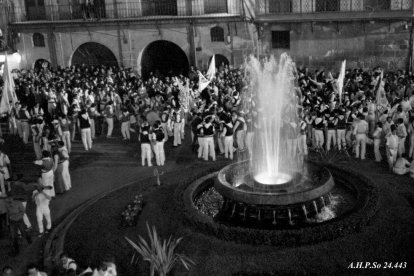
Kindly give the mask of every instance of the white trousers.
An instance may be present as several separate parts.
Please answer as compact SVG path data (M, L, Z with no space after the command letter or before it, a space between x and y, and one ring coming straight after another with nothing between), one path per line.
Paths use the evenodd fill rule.
M81 129L81 137L84 148L87 151L91 149L92 149L92 144L91 129L89 128L83 128L85 129Z
M30 220L29 220L27 215L26 212L25 212L23 216L23 219L24 223L28 229L29 228L32 227ZM24 207L26 211L27 202L25 201L23 202L22 203L23 207L24 205Z
M229 158L229 159L233 160L233 136L225 136L224 139L224 150L225 158Z
M374 139L374 147L375 161L378 162L382 161L382 157L380 151L380 144L381 140L379 139Z
M364 134L357 134L356 137L356 158L361 158L361 160L363 160L365 159L366 147L366 135Z
M37 206L36 209L36 214L39 231L39 233L43 233L44 231L43 219L47 220L46 221L46 229L49 230L51 229L52 225L50 211L49 205L43 204L41 206Z
M34 150L36 158L36 160L41 160L42 158L42 150L40 144L40 143L35 141L36 139L36 137L33 137L33 142Z
M198 137L198 139L197 137L199 146L198 151L198 158L201 158L203 156L205 145L206 147L205 142L205 138L203 137Z
M240 130L236 132L236 139L238 150L241 151L245 149L245 137L246 131L242 130Z
M298 138L298 143L299 151L301 155L308 155L307 137L307 135L305 134L300 134Z
M254 133L252 132L248 132L246 133L245 142L246 146L251 157L252 154L253 148L253 139Z
M405 143L406 137L403 138L399 137L398 140L398 154L399 158L404 152L405 154Z
M114 123L113 118L106 118L106 120L108 127L107 133L107 137L111 137L113 129L113 125Z
M323 148L322 147L324 143L324 135L323 130L321 130L315 129L315 147L319 148Z
M327 134L327 138L326 149L329 151L331 147L331 142L335 148L337 139L336 134L336 130L330 129L328 129Z
M67 149L69 154L71 151L71 139L70 132L69 130L67 131L63 131L62 134L62 140L65 144L65 145Z
M182 136L181 129L181 124L183 123L179 123L175 122L174 125L173 129L174 137L173 145L176 146L181 145L181 134Z
M215 153L214 138L212 137L204 137L205 142L204 140L205 145L203 153L203 158L206 162L208 159L209 154L211 156L213 161L217 160L216 159Z
M121 132L124 139L128 139L129 141L130 137L130 123L129 121L127 122L122 122L121 127Z
M142 166L145 166L145 160L147 160L147 162L148 166L152 166L151 159L151 145L148 143L141 143L141 156Z
M154 150L156 161L157 166L163 166L165 162L164 142L165 141L160 141L162 142L157 142L154 147Z
M90 118L90 122L91 134L91 138L94 139L96 135L95 122L94 118Z
M27 144L28 142L30 131L29 123L27 122L21 122L22 133L22 137L24 144Z
M338 149L341 150L343 146L344 150L346 147L346 139L345 135L346 131L345 129L338 129L337 132L337 141Z
M69 161L67 160L59 164L58 165L58 173L61 173L61 175L66 192L67 191L71 189L71 179L69 171Z

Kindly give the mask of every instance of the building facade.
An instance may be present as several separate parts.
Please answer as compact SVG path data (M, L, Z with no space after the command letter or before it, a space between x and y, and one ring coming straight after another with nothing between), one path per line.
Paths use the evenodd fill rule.
M274 54L278 55L283 52L287 52L295 59L297 64L316 69L322 67L338 71L341 60L346 59L348 68L371 68L375 66L381 66L387 69L404 69L412 63L412 40L413 0L256 0L254 3L255 21L260 34L260 54Z
M243 63L245 55L252 53L256 39L254 25L244 21L242 1L236 0L94 0L94 6L81 5L86 1L70 0L15 0L13 4L9 27L14 36L13 44L21 55L21 68L30 68L48 62L53 66L69 66L83 63L96 64L100 63L115 64L140 70L152 70L155 64L159 64L165 59L176 66L173 70L183 67L183 72L193 65L199 68L206 68L212 55L216 54L220 61L237 66Z
M245 55L253 54L261 56L288 52L298 64L316 69L322 67L336 71L343 59L347 60L349 67L371 68L378 65L390 69L411 67L413 56L413 0L94 0L94 7L83 6L84 0L0 0L9 4L2 21L9 22L9 44L22 55L20 68L29 68L47 62L54 66L67 66L83 63L93 64L97 63L116 64L145 71L153 70L155 65L175 64L171 70L185 71L192 65L205 69L213 53L220 60L238 66L244 62Z

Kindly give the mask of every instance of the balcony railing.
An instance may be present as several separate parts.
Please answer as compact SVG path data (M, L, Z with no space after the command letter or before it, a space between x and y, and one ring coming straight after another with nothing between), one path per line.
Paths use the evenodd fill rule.
M134 2L128 2L88 6L78 4L64 5L49 5L33 7L19 8L10 8L8 13L9 22L43 21L77 20L104 19L119 19L134 18L157 17L199 16L208 14L233 15L241 15L240 11L241 5L240 0L219 0L189 1L183 0L139 0Z
M413 0L257 0L256 10L256 14L292 14L310 13L333 12L369 12L371 13L387 11L413 11Z

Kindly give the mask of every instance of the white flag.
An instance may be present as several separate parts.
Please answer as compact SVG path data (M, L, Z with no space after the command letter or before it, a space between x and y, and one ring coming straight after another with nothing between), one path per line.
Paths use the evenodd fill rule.
M210 63L209 68L207 72L206 76L209 81L213 81L212 80L215 76L216 72L215 55L213 55L213 56Z
M337 82L339 97L341 104L342 102L342 98L344 82L346 66L346 61L345 59L342 63L339 76L338 77Z
M4 83L2 97L0 107L0 113L8 112L11 110L12 106L14 106L17 101L17 97L15 92L15 88L14 81L9 68L8 64L7 53L5 56L5 61L3 73L3 81ZM10 103L11 101L12 105L11 107Z
M200 71L198 71L199 83L198 85L200 93L202 91L209 85L210 81L206 79Z

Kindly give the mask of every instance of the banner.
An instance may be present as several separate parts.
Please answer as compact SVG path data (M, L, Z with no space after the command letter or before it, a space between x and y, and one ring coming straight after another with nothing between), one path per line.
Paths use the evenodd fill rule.
M2 97L0 107L0 113L2 113L9 112L15 105L18 100L15 91L15 86L8 64L7 54L5 54L5 61L3 73L3 77L4 85L2 93Z
M207 79L210 81L215 77L216 73L215 54L214 56L213 54L213 56L210 63L209 68L206 74Z
M338 90L339 95L340 103L342 103L342 98L344 83L345 75L346 65L346 61L345 59L342 63L340 71L340 73L337 80Z
M202 91L209 85L210 81L205 78L200 71L198 71L199 83L198 85L200 93Z
M386 97L385 91L384 88L383 76L383 72L382 70L380 76L377 77L376 84L374 90L375 95L376 93L376 101L377 111L381 113L383 113L389 107L389 103Z

